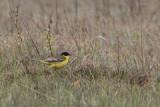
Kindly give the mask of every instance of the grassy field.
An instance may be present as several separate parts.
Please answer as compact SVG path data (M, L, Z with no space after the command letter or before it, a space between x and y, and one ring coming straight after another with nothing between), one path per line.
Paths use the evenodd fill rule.
M160 1L158 0L0 0L0 107L73 107L154 107L158 107L160 104L160 49ZM72 54L68 66L63 69L58 71L62 76L62 77L57 74L54 69L50 69L46 66L33 60L41 60L59 54L64 51L67 51Z

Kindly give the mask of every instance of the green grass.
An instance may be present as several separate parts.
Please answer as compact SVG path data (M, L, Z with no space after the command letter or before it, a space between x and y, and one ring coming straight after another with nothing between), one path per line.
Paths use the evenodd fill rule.
M83 79L79 80L80 86L81 87L77 88L71 84L71 80L66 78L52 78L49 82L45 81L43 76L39 76L36 80L29 76L25 76L24 78L11 84L8 84L2 85L6 87L1 88L1 106L27 106L25 105L32 106L123 106L121 107L128 106L134 107L141 106L147 106L149 107L154 105L158 103L159 101L159 97L153 95L155 93L148 89L143 89L139 87L136 86L132 88L126 84L121 84L121 88L115 81L108 81L106 78L94 81L90 81ZM33 92L35 85L38 85L38 93L34 91ZM23 82L24 83L26 87L19 85L19 81Z
M34 107L38 106L47 107L73 107L135 107L155 107L160 105L160 85L157 79L160 78L159 68L160 56L159 58L160 48L159 14L157 11L159 5L157 1L147 2L140 0L142 2L133 3L127 2L124 0L117 2L117 0L100 1L96 0L78 0L78 5L75 4L76 2L72 0L58 0L56 7L56 1L45 0L30 1L32 0L24 0L20 2L15 0L0 1L0 107ZM63 69L58 71L62 76L60 76L52 69L47 68L47 66L32 60L35 59L39 60L47 58L53 55L59 54L63 51L67 51L72 54L71 58L69 60L69 65Z

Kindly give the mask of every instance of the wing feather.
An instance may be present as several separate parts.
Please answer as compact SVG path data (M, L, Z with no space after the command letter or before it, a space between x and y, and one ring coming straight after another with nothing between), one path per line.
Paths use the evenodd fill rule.
M46 62L61 62L65 60L66 58L62 56L63 57L53 58L49 58L42 61Z

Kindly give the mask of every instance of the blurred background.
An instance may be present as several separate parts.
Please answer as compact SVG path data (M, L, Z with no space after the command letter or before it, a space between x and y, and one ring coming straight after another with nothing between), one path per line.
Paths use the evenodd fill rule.
M93 27L94 26L89 24L94 21L95 24L98 20L102 20L103 24L107 25L111 22L117 25L139 26L143 26L147 27L151 24L155 24L159 27L159 15L160 1L158 0L44 0L1 0L0 3L0 24L2 25L0 31L2 32L9 31L13 32L13 29L11 25L11 21L10 19L15 13L16 15L17 5L19 9L19 14L22 19L28 24L32 23L33 25L28 27L31 27L29 28L42 29L46 29L48 26L48 21L51 15L52 15L53 25L53 29L56 25L55 26L55 21L59 25L66 24L64 23L68 24L70 21L74 23L74 22L79 23L84 22L88 23L85 25Z

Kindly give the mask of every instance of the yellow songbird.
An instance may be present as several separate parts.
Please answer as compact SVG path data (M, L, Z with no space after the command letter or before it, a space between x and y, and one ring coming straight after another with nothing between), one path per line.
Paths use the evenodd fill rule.
M67 52L63 52L60 54L61 55L55 58L50 58L43 60L40 61L43 63L49 65L49 68L61 69L67 65L69 58L70 54Z

